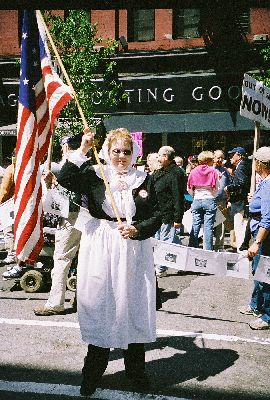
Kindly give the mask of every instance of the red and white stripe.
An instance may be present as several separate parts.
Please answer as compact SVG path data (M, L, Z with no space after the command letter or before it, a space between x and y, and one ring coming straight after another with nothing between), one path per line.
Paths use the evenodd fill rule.
M30 111L19 104L18 129L18 134L16 150L17 156L15 174L15 201L14 212L15 218L14 222L15 242L16 254L19 260L31 263L35 262L39 254L43 244L42 219L42 204L41 199L42 195L41 182L40 165L41 161L39 147L39 139L37 122L34 116Z
M27 262L31 264L35 263L43 245L43 241L42 222L43 218L41 177L40 166L48 149L49 144L56 118L64 106L72 97L70 93L70 89L63 83L51 67L50 58L47 57L42 60L42 78L37 84L35 88L36 106L36 119L32 112L19 103L18 116L18 126L16 152L15 189L14 226L16 254L19 260Z

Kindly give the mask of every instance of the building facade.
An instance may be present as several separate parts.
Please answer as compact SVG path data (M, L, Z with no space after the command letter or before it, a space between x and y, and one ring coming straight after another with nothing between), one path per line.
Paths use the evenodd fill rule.
M103 121L107 129L123 125L134 132L142 132L144 155L166 144L173 146L178 154L185 157L191 154L198 154L201 150L221 148L225 151L236 145L244 145L251 154L253 148L254 122L239 115L239 111L243 74L247 72L259 72L263 66L260 50L267 43L270 36L270 8L260 1L217 2L205 1L178 1L174 0L145 2L138 0L135 5L128 1L90 1L88 10L90 21L98 24L98 32L104 39L97 51L101 51L106 44L106 38L118 39L120 43L119 48L114 57L117 64L118 77L128 95L126 102L114 110L106 110L102 103L102 95L94 100L97 116L111 115ZM1 22L0 29L0 105L1 109L0 126L0 152L2 159L15 144L19 69L17 60L19 56L18 25L19 16L17 10L1 10L0 15ZM262 128L260 145L270 145L270 132ZM64 16L64 11L57 12Z

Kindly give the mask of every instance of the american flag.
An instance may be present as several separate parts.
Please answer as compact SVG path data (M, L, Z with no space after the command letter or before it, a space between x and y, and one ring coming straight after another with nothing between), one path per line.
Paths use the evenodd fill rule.
M53 69L46 40L46 35L43 25L35 11L24 11L22 29L21 60L17 137L16 152L14 224L15 243L16 253L19 261L23 261L32 264L36 261L43 244L42 222L43 218L41 177L40 166L46 154L56 119L64 105L72 98L70 89L60 79Z

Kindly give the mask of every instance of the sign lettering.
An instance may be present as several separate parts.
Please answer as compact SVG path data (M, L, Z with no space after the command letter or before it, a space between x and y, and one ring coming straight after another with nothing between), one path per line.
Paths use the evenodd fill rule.
M129 77L129 79L118 78L124 91L128 95L125 101L119 106L109 110L104 104L103 99L103 80L94 80L98 88L93 97L94 112L97 114L124 113L153 113L168 112L172 113L193 112L226 111L238 111L241 99L242 77L230 75L221 78L221 83L215 74L207 75L175 75L140 77ZM0 109L6 110L10 115L9 122L16 122L18 97L19 79L18 82L13 81L10 85L4 82L5 89L7 96L0 92Z
M263 82L258 81L253 78L247 74L245 74L244 77L242 89L242 99L240 107L240 115L241 115L247 118L258 122L269 128L270 128L270 89L264 86Z

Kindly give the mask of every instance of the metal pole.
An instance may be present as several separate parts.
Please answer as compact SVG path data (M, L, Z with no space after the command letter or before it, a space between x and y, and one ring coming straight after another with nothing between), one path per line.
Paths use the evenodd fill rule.
M256 152L259 147L260 135L260 126L259 122L255 122L255 128L254 139L254 143L253 154ZM256 177L255 164L255 160L253 157L252 164L252 173L251 180L250 193L253 194L256 188Z

